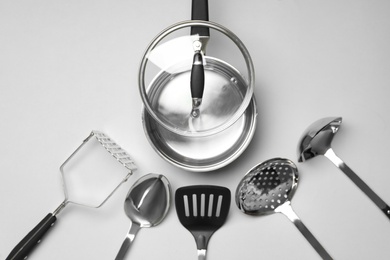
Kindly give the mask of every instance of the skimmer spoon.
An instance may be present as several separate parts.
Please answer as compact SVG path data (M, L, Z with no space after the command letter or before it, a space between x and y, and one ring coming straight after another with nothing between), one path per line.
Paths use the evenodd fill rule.
M329 260L332 258L294 212L291 206L291 200L294 194L298 184L298 171L294 163L288 159L278 158L274 158L257 165L250 170L239 183L235 194L236 203L239 209L243 212L250 215L264 215L274 213L282 213L290 219L322 258Z
M147 174L136 181L130 189L126 197L124 205L124 211L131 221L129 230L115 259L120 260L124 259L126 253L131 246L138 231L144 227L153 227L162 222L168 212L171 201L171 191L169 182L165 176L156 174Z
M382 211L390 220L390 207L350 168L337 156L331 147L331 145L333 138L340 128L342 121L342 117L329 117L318 120L312 124L306 129L301 138L298 145L298 161L303 162L312 158L318 155L323 155L328 158L331 162L348 176Z

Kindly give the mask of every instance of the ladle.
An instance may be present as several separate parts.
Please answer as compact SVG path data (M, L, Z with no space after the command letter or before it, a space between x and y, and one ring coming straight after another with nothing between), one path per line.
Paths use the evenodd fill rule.
M236 203L239 209L246 214L253 215L262 215L274 213L282 213L291 220L308 241L322 258L329 260L332 258L294 212L291 206L291 200L294 194L298 184L298 171L294 163L288 159L278 158L273 158L257 165L250 170L239 183L235 195Z
M125 199L124 208L126 214L131 221L129 230L115 259L118 260L124 259L126 253L131 246L137 233L141 228L148 227L153 227L162 222L168 212L171 202L171 190L169 182L165 176L157 174L147 174L136 181L130 189Z
M333 163L351 179L383 212L390 220L390 207L350 168L337 156L331 147L331 145L333 138L338 131L342 121L342 117L329 117L318 120L312 124L306 129L301 138L298 145L298 161L303 162L312 158L318 155L322 155L328 158Z

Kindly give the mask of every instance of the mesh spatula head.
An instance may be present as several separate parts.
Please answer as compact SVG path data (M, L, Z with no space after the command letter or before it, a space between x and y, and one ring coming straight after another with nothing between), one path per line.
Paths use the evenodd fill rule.
M227 217L229 211L231 198L230 190L224 187L207 185L198 185L196 186L188 186L179 188L175 194L175 200L177 215L182 225L192 233L196 241L198 250L206 250L208 242L213 233L223 225Z

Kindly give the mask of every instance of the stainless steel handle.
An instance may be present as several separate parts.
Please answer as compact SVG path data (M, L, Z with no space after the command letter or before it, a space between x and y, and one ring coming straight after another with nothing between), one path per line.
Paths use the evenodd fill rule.
M369 198L377 205L386 216L390 219L390 208L372 189L350 168L336 155L332 148L329 148L324 155L351 179Z
M121 260L125 259L125 256L130 247L131 247L132 243L134 240L137 233L140 229L141 228L139 224L135 223L131 223L130 226L128 233L126 236L116 257L115 260Z
M291 206L290 202L286 202L286 203L278 207L275 211L282 213L288 217L295 225L298 229L312 246L317 252L324 260L333 260L333 259L326 251L319 242L308 229L299 218L293 210Z
M206 255L207 249L199 249L197 250L198 256L198 260L206 260Z

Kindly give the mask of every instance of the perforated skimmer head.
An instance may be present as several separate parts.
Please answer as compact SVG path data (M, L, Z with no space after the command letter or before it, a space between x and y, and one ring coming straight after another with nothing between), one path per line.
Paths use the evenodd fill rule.
M297 168L293 162L287 159L278 158L274 158L257 165L250 170L239 183L236 192L236 201L238 208L246 214L255 215L262 215L277 212L281 213L290 219L308 241L322 258L328 260L332 260L332 258L294 212L291 206L291 200L297 187L298 181L298 172Z
M248 214L260 215L274 212L274 210L288 201L290 201L297 187L298 175L297 169L294 163L288 159L274 158L257 165L248 172L238 185L236 193L236 202L239 209Z

